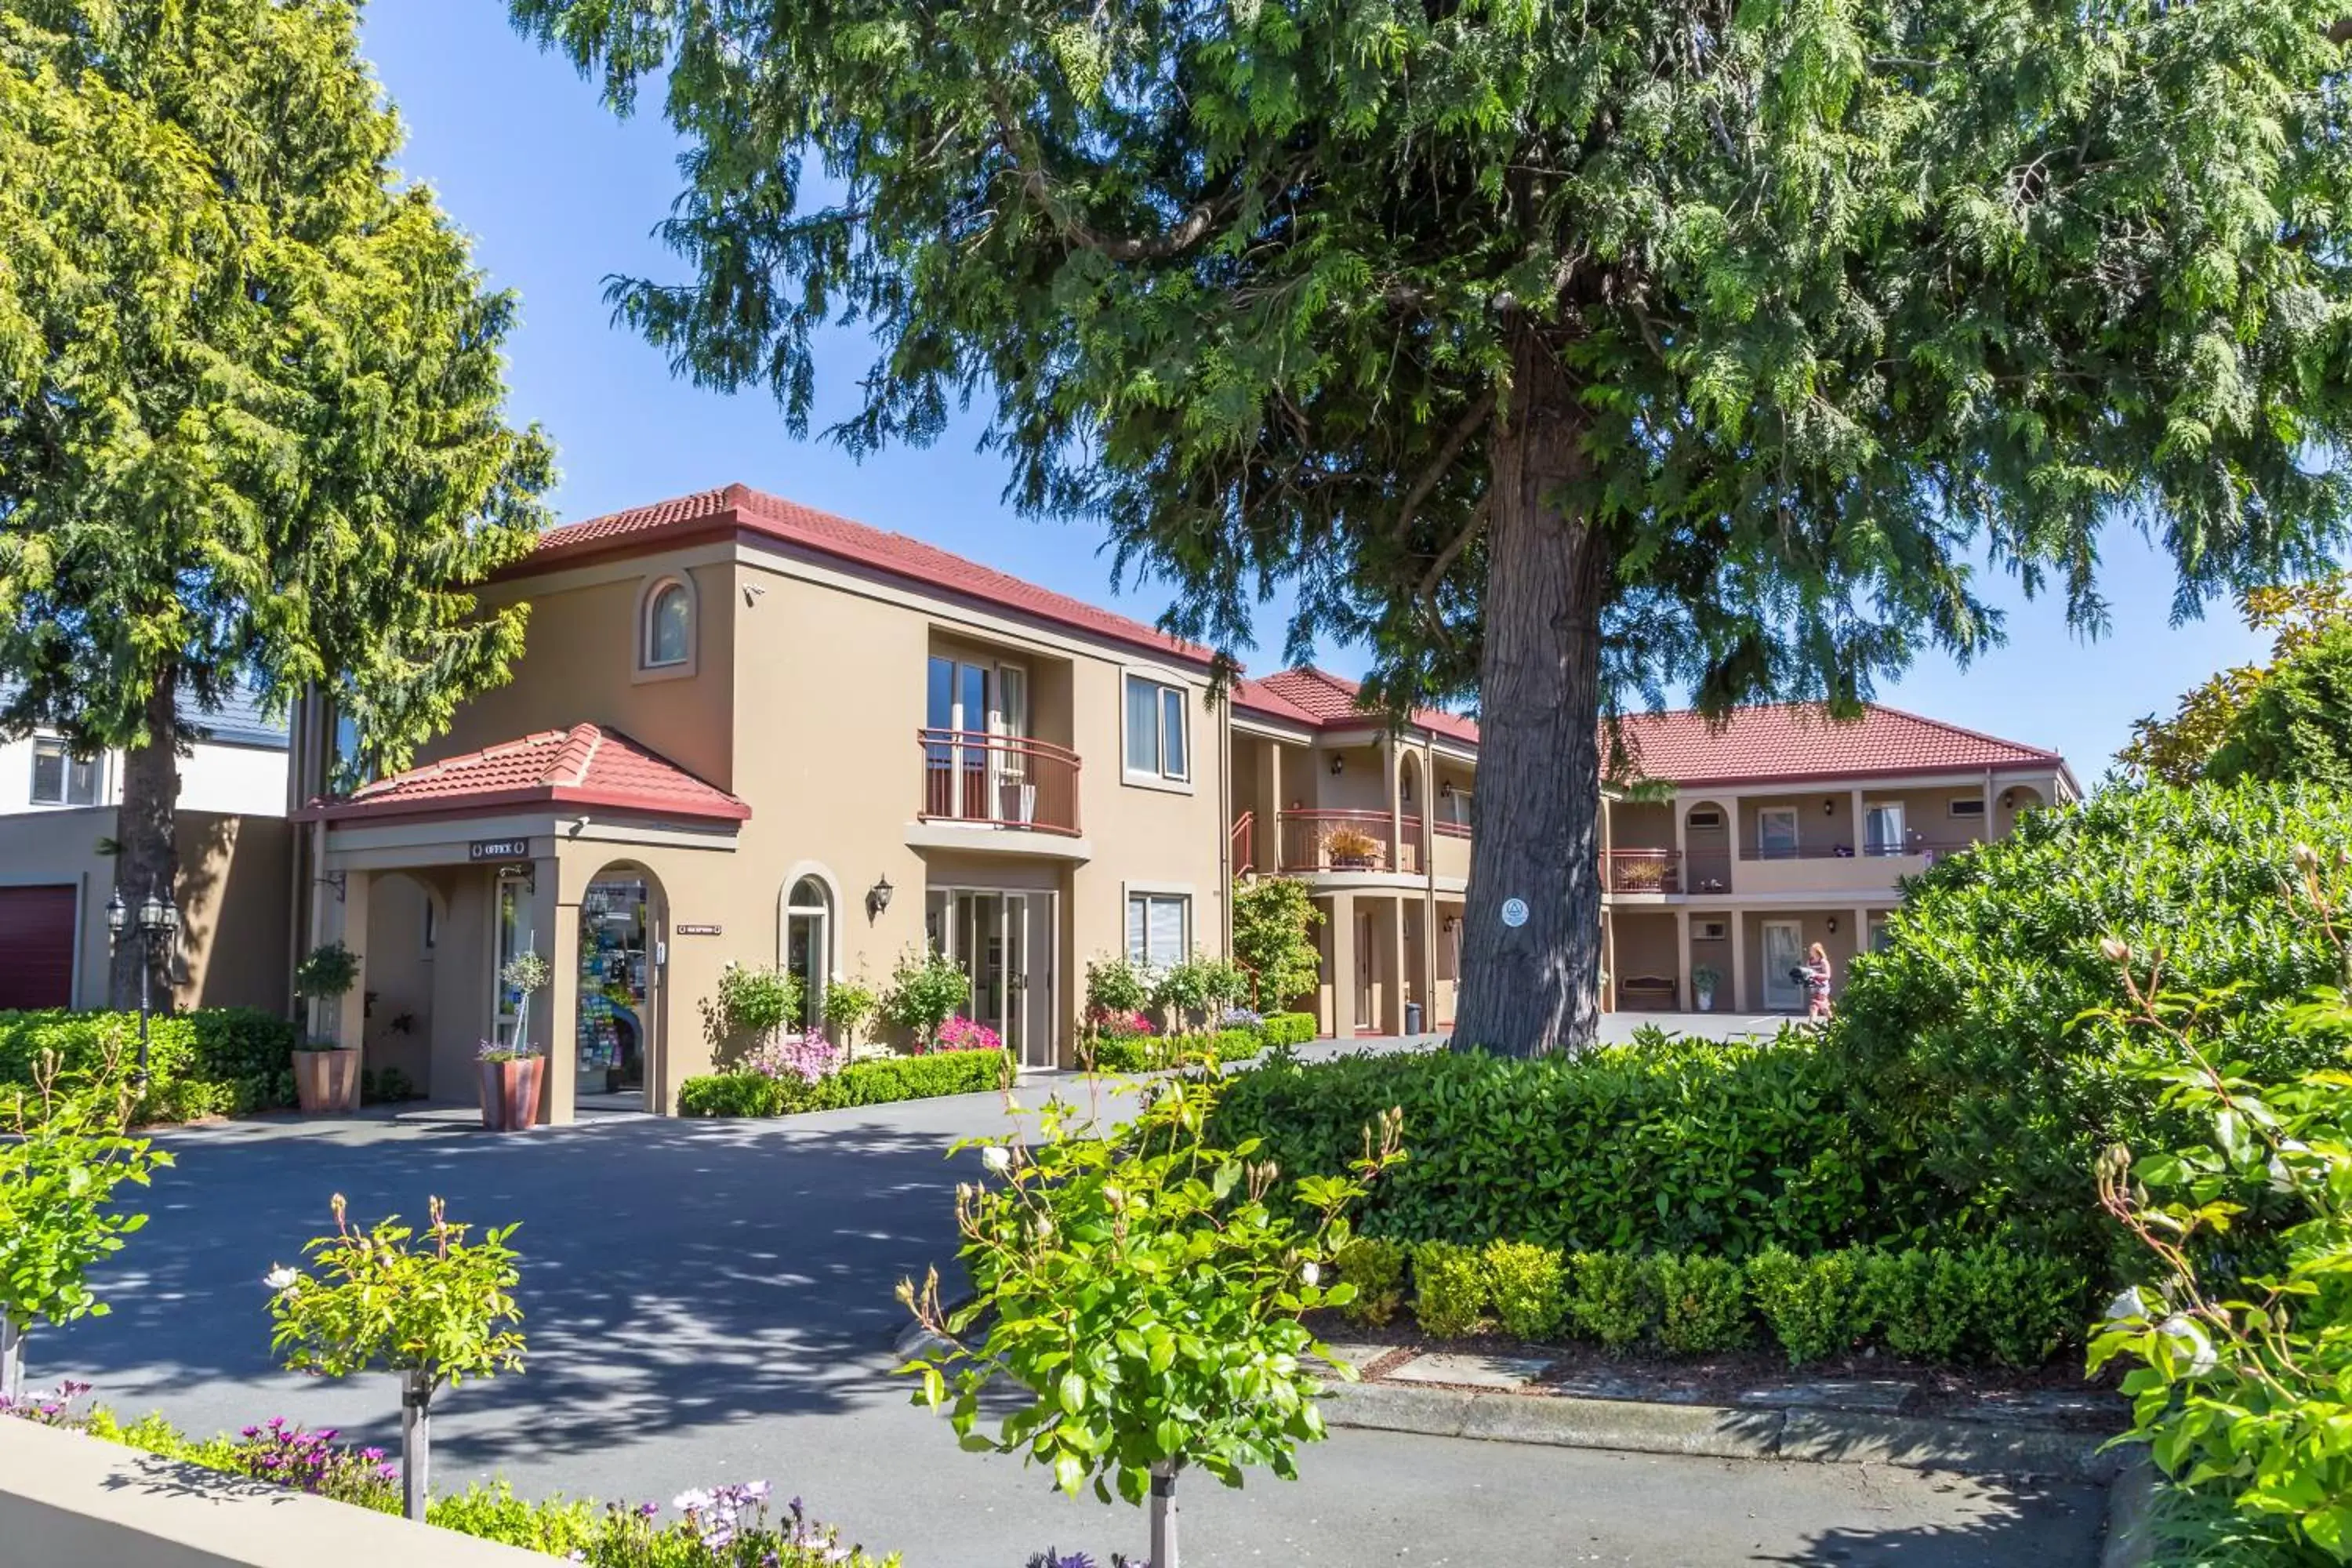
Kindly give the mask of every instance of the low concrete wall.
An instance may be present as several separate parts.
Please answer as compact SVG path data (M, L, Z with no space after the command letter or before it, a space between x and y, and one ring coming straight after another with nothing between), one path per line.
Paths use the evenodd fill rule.
M546 1556L182 1464L78 1434L0 1416L0 1568L530 1568L550 1563Z

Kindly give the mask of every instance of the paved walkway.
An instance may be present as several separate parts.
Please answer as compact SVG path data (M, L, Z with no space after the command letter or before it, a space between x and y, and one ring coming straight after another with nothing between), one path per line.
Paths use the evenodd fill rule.
M904 1552L910 1568L1015 1568L1039 1548L1139 1549L1139 1513L1060 1500L1036 1470L960 1453L943 1421L908 1406L886 1347L904 1322L890 1293L897 1278L952 1258L951 1185L971 1165L941 1157L950 1140L1001 1124L993 1097L972 1097L748 1125L619 1117L509 1139L429 1121L247 1121L173 1134L181 1164L156 1183L152 1218L104 1282L115 1313L30 1342L32 1376L87 1375L120 1410L158 1409L197 1431L233 1427L275 1414L389 1438L392 1384L311 1383L277 1370L269 1353L262 1273L328 1226L328 1195L346 1193L357 1216L420 1213L433 1193L469 1222L518 1220L532 1363L525 1373L454 1391L436 1428L443 1484L499 1472L526 1492L663 1500L688 1486L764 1477L873 1545ZM1256 1478L1238 1494L1196 1480L1184 1500L1194 1563L1620 1563L1674 1568L1756 1563L2087 1565L2095 1560L2102 1499L2090 1488L1995 1485L1874 1467L1751 1463L1594 1453L1348 1431L1304 1453L1300 1483Z

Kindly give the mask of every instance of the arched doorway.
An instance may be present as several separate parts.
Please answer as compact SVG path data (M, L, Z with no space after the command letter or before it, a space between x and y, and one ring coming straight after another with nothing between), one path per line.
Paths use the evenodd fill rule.
M834 970L835 910L832 889L822 876L803 873L786 885L782 925L783 947L782 966L798 982L803 1000L803 1018L805 1027L822 1027L825 1017L824 994Z
M1419 874L1423 869L1422 851L1425 837L1424 814L1427 809L1427 795L1420 757L1415 752L1402 752L1399 765L1397 788L1403 842L1399 846L1398 868L1408 874Z
M440 942L447 919L447 900L426 871L382 871L372 879L367 911L363 1019L364 1066L375 1076L379 1091L387 1099L431 1094L435 1085L433 1041Z
M583 889L580 906L576 997L577 1103L632 1103L653 1109L659 1089L663 1014L659 957L667 926L665 900L658 881L646 868L633 862L617 862L602 868Z

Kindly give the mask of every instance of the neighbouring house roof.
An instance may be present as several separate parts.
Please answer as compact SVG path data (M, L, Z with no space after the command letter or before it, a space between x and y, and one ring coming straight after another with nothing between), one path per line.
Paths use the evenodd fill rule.
M210 711L201 707L195 697L184 689L177 698L176 711L181 723L201 732L199 739L205 742L280 750L289 749L289 727L283 721L268 718L258 695L241 680L232 686ZM0 700L4 700L20 687L18 682L0 679Z
M583 723L567 730L550 730L434 763L369 784L343 800L312 801L296 820L350 821L537 806L593 807L714 821L740 821L751 816L748 805L608 727Z
M1236 707L1314 729L1358 728L1383 721L1383 716L1360 707L1359 684L1304 665L1256 679L1244 679L1235 683L1233 699ZM1415 709L1411 722L1435 734L1475 745L1480 737L1476 721L1433 708Z
M1855 778L2032 767L2066 771L2061 755L1882 705L1869 704L1854 721L1835 721L1818 704L1774 704L1735 709L1717 725L1695 710L1627 714L1620 727L1636 776L1689 787L1807 779Z
M889 532L736 484L554 528L541 534L530 554L504 575L535 574L583 557L723 533L744 532L784 542L892 575L908 583L1192 663L1210 663L1212 650L1175 637L1139 621L1022 580L905 535Z

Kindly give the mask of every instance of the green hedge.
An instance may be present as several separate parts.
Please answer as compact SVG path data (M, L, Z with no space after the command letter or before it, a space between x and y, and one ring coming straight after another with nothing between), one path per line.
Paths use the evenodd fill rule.
M1224 1147L1253 1137L1286 1173L1341 1173L1361 1152L1365 1128L1391 1106L1402 1109L1406 1162L1383 1176L1357 1212L1358 1224L1374 1233L1478 1245L1500 1235L1577 1251L1705 1250L1739 1258L1775 1243L1806 1253L1893 1235L1873 1208L1882 1173L1848 1121L1838 1079L1805 1034L1790 1030L1774 1041L1727 1045L1680 1039L1645 1029L1633 1044L1575 1057L1517 1061L1469 1053L1349 1056L1314 1064L1278 1059L1235 1077L1223 1097L1211 1137Z
M2115 963L2099 948L2112 935L2133 948L2140 973L2160 954L2163 985L2181 992L2241 987L2215 1049L2248 1077L2273 1081L2317 1066L2338 1047L2322 1036L2289 1029L2286 1016L2314 985L2340 983L2334 949L2314 911L2286 891L2298 879L2291 858L2298 842L2331 853L2352 847L2352 797L2325 789L2202 784L2192 788L2109 789L2076 808L2033 815L2010 837L1942 862L1912 883L1890 922L1887 948L1856 960L1822 1048L1851 1087L1846 1098L1858 1131L1907 1172L1898 1200L1913 1211L1963 1214L1987 1234L2005 1226L2096 1263L2116 1235L2098 1209L2093 1170L2101 1150L2120 1142L2140 1151L2181 1147L2199 1132L2159 1107L2147 1037L2084 1014L2123 1000ZM2249 1215L2237 1229L2267 1227L2265 1215Z
M1082 1048L1082 1055L1090 1051L1096 1071L1130 1073L1157 1070L1169 1067L1186 1054L1213 1048L1223 1065L1254 1058L1271 1044L1260 1027L1226 1029L1203 1036L1103 1037Z
M1274 1047L1308 1043L1318 1037L1318 1022L1315 1015L1305 1013L1278 1013L1266 1016L1258 1027L1267 1047Z
M179 1121L292 1104L294 1098L291 1057L298 1033L289 1022L257 1009L226 1008L151 1016L149 1037L149 1086L136 1111L142 1122ZM136 1060L138 1018L135 1013L47 1011L0 1013L0 1085L30 1084L42 1058L53 1052L68 1073L87 1073L100 1067L111 1044L126 1068Z
M794 1077L771 1079L752 1073L731 1073L688 1078L680 1087L680 1115L694 1117L766 1117L993 1090L1003 1085L1011 1069L1007 1052L997 1050L942 1052L926 1056L891 1058L853 1063L813 1084Z
M1793 1365L1811 1364L1874 1347L1907 1359L1947 1364L1994 1363L2021 1369L2039 1368L2063 1346L2079 1343L2090 1288L2084 1275L2046 1254L1988 1244L1963 1248L1849 1248L1801 1258L1775 1247L1744 1262L1701 1252L1575 1253L1520 1242L1494 1241L1481 1248L1444 1242L1413 1245L1360 1237L1340 1258L1340 1273L1366 1292L1342 1311L1357 1321L1381 1323L1395 1307L1397 1276L1410 1260L1413 1312L1423 1332L1439 1339L1459 1338L1497 1320L1506 1332L1536 1342L1564 1337L1621 1350L1642 1346L1669 1354L1715 1354L1739 1349L1759 1339L1777 1343Z

